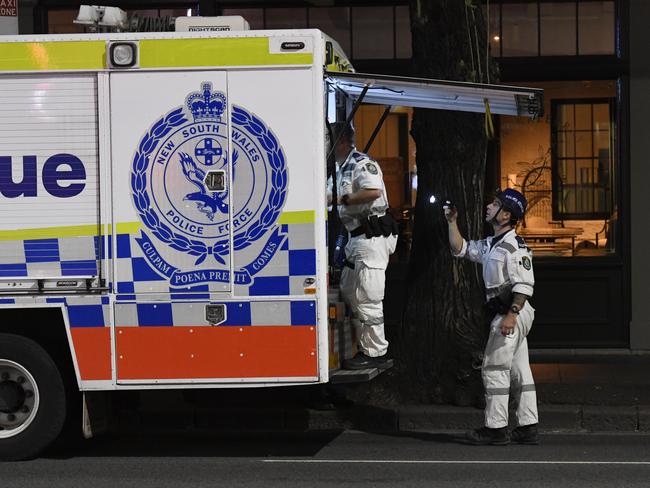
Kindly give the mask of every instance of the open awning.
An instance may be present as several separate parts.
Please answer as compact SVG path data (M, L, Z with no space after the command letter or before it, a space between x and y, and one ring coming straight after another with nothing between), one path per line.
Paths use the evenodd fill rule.
M362 103L472 112L485 112L487 103L492 114L523 116L537 118L543 115L543 89L498 85L379 75L373 74L326 72L326 81L332 86L344 92L355 101L361 96Z

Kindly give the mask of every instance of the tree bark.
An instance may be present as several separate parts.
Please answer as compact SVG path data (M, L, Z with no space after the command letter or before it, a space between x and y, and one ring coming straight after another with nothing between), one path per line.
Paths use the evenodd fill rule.
M468 404L480 399L482 388L478 367L488 332L483 311L484 291L480 267L467 261L454 258L450 252L447 226L440 200L451 199L459 210L459 226L464 237L474 239L482 237L485 212L483 198L487 142L484 126L484 115L461 112L415 109L411 131L417 150L416 160L418 184L406 306L396 346L400 361L399 372L402 397L417 401ZM413 61L417 76L436 79L487 82L487 70L494 74L492 65L486 66L486 32L479 2L460 0L410 0L413 47ZM437 203L431 206L429 199L431 195L437 196Z

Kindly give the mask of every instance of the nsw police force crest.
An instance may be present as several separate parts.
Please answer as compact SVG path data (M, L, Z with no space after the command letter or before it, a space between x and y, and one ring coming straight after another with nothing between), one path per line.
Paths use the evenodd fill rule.
M251 283L255 274L268 264L286 237L276 225L286 197L287 175L284 152L273 132L262 120L242 107L232 106L231 123L232 150L228 150L228 105L225 93L213 90L211 82L203 82L200 91L189 93L183 106L172 110L156 121L141 139L133 159L131 185L134 203L145 229L136 240L149 264L156 272L168 278L171 286L188 286L211 281L230 282L230 249L239 250L263 241L259 251L250 262L235 271L234 282L240 284Z

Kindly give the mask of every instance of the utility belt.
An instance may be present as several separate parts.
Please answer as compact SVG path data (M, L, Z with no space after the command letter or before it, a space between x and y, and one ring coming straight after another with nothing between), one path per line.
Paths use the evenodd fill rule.
M360 226L350 232L351 237L355 237L363 235L369 239L373 237L388 237L392 235L398 235L399 230L397 221L394 219L390 213L386 213L385 215L380 217L375 215L362 219L361 220Z
M488 300L485 305L486 309L488 313L492 318L498 314L507 314L512 304L512 294L511 290L506 290L499 295Z

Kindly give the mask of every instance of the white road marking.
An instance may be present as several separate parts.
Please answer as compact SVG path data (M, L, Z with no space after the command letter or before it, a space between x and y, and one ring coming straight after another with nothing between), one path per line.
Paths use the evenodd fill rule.
M320 460L298 459L268 459L262 461L266 463L303 464L409 464L478 464L482 465L489 464L530 465L542 465L546 464L563 465L650 465L650 461L564 461L542 460L538 461L532 460L523 460L519 461L515 460L363 460L333 459Z

